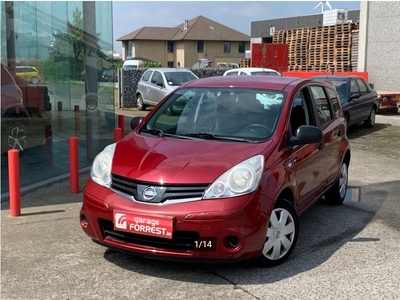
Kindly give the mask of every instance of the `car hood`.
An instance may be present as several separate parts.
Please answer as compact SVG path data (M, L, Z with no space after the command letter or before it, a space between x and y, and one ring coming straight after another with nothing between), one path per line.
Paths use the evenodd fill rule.
M116 146L112 167L112 173L118 175L140 181L149 182L180 184L207 184L212 182L226 171L246 159L261 153L266 154L266 149L271 147L272 141L267 141L259 144L235 142L226 142L199 140L186 140L170 138L153 137L141 136L136 133L132 133L121 140L120 140Z

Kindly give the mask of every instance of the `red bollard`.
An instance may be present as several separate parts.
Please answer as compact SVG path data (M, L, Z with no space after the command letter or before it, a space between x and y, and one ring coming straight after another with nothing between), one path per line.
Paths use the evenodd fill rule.
M79 137L80 135L80 118L79 105L75 105L74 108L74 114L75 132L75 136Z
M21 198L20 193L20 181L19 158L19 151L15 149L8 150L8 161L9 177L9 181L10 213L10 217L16 217L21 215L21 206L20 202Z
M71 193L79 193L79 170L78 149L78 141L77 137L70 137L69 140L70 163L70 189Z
M125 134L124 127L124 115L118 115L118 127L121 128L122 134L122 138Z
M60 131L64 130L63 129L63 125L62 112L62 102L60 101L58 101L58 126Z
M118 142L122 137L122 129L120 128L114 128L114 142Z

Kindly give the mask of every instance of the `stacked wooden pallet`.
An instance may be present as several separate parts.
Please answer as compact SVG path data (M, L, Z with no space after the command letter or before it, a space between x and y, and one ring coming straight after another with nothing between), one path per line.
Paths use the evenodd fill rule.
M250 67L250 59L246 58L241 58L240 65L239 63L240 68L245 68Z
M358 63L358 55L359 37L359 29L355 29L353 30L352 31L352 36L351 55L351 63L353 71L357 71Z
M288 62L289 67L294 66L302 66L307 64L307 57L309 42L309 28L300 28L302 29L288 30L286 37L286 42L289 46L288 55Z
M273 43L276 44L286 44L286 30L278 30L280 31L275 31L273 37Z
M352 65L353 63L351 54L353 49L359 46L358 44L353 46L353 42L352 35L358 27L356 24L340 24L332 26L328 26L308 28L304 28L286 31L286 42L289 46L288 65L288 70L299 71L352 71ZM284 35L281 31L275 31L273 41L281 42Z

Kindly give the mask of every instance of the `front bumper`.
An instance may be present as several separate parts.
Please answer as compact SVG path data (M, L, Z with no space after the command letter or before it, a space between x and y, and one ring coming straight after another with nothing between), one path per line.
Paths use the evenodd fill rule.
M228 199L208 200L162 205L152 205L135 202L95 183L90 178L85 187L83 197L83 203L80 213L81 228L95 241L105 246L135 253L140 255L173 260L179 259L200 260L239 260L259 256L265 240L268 220L273 204L268 205L270 211L260 212L260 201L270 201L266 199L261 199L258 192L249 195ZM173 234L171 239L144 235L116 230L113 221L113 211L129 212L142 215L168 216L173 218ZM205 246L209 243L210 247Z

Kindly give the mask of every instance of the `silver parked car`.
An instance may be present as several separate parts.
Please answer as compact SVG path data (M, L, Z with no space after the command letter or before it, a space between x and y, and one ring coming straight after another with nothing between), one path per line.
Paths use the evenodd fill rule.
M139 82L136 93L137 101L137 108L144 111L147 105L155 105L168 94L184 83L198 79L198 77L188 69L174 68L151 68L144 72ZM173 113L172 108L169 113Z

